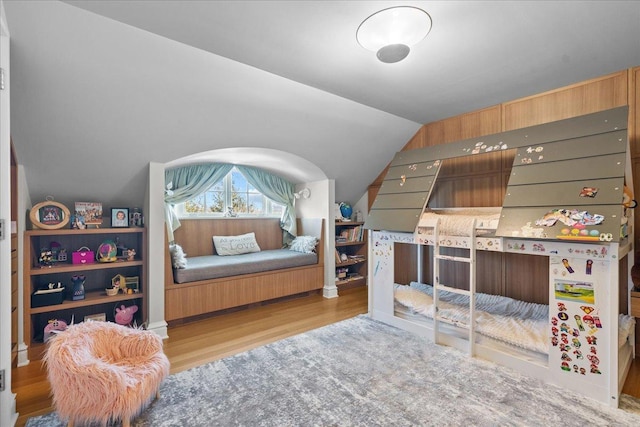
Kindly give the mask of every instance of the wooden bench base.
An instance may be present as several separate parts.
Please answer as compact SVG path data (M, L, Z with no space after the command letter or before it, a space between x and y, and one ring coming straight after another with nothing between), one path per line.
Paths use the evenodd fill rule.
M165 318L166 322L187 321L195 317L233 308L240 307L313 291L321 290L324 286L324 256L323 245L324 219L298 219L298 235L312 235L321 237L318 246L318 264L271 271L178 284L174 283L168 244L165 253ZM212 235L235 235L254 231L261 249L275 249L276 239L281 230L273 228L275 223L273 219L257 220L217 219L208 221L204 220L193 220L185 224L175 232L176 242L185 242L184 249L188 256L197 256L211 253L212 249L199 247L192 243L187 247L188 243L198 239L198 246L203 238L210 240Z

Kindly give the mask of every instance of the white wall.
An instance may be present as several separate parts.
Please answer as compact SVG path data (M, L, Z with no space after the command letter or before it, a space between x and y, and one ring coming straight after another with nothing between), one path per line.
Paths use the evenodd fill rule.
M164 338L168 338L167 324L164 317L165 309L164 269L165 243L164 198L164 165L152 161L149 166L148 182L144 205L145 224L147 228L147 304L147 328Z
M310 183L300 184L296 185L295 191L299 191L305 188L309 188L311 196L307 199L299 198L296 202L296 217L323 218L325 221L324 238L325 270L323 295L328 298L338 297L337 288L335 284L335 260L333 256L335 248L335 231L334 226L335 222L334 209L333 210L335 195L335 181L327 179Z
M17 419L15 408L15 396L11 389L11 237L11 192L10 177L11 173L10 160L10 101L9 30L5 18L4 3L0 0L0 66L4 71L4 89L0 91L0 217L4 222L4 238L0 240L0 368L4 373L5 388L0 394L0 426L14 426Z
M24 245L24 232L26 229L26 222L27 210L32 207L32 202L30 198L24 167L18 164L18 180L17 184L18 192L17 208L18 222L18 265L23 267L24 263L23 249ZM18 355L17 366L23 366L29 363L28 356L27 346L24 341L24 323L22 320L24 317L24 272L23 268L18 268L18 317L19 321L18 326Z

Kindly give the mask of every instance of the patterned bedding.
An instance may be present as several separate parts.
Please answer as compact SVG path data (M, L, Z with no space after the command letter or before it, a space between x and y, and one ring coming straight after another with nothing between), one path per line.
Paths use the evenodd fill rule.
M477 322L476 331L481 334L517 347L541 353L548 353L549 341L549 318L547 305L530 303L502 296L476 293L476 316ZM429 318L433 319L433 287L430 285L412 282L409 286L394 284L394 293L395 301L406 309ZM441 291L439 295L439 314L443 317L452 322L464 325L468 324L469 318L467 296ZM620 313L618 343L621 348L630 336L633 338L635 318Z

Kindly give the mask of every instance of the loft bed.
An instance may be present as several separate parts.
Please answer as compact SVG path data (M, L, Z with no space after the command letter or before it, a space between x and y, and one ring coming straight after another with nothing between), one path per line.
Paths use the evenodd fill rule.
M622 205L624 187L632 184L627 135L627 107L607 111L471 140L401 152L394 158L365 224L370 234L370 315L374 318L408 330L442 344L468 351L471 356L481 357L515 369L615 407L635 352L633 337L634 321L619 301L627 301L630 287L628 255L632 250L632 211ZM521 292L521 304L538 301L541 289L545 289L546 321L537 317L537 337L546 332L547 348L525 348L489 335L483 322L488 316L486 311L477 309L488 301L505 301L503 295L486 295L476 291L476 251L544 257L548 267L548 277L530 287L531 298ZM450 158L479 155L488 150L516 150L502 206L497 208L437 209L429 204L431 193L437 185L440 168ZM433 276L431 292L432 304L417 310L399 302L411 292L410 300L428 300L429 292L395 282L394 246L399 243L415 245L420 271L426 254ZM450 299L464 300L465 314L457 314L453 320L445 314L452 311ZM460 286L460 275L465 277L466 284ZM449 267L460 262L467 267ZM451 279L455 284L439 283Z

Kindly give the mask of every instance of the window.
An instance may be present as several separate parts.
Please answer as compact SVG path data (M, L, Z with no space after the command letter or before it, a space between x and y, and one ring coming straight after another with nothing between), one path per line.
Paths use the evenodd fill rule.
M233 168L223 179L208 189L205 193L176 206L178 217L221 217L232 208L232 212L238 216L247 217L281 217L285 206L276 203L267 198L251 185L237 169Z

